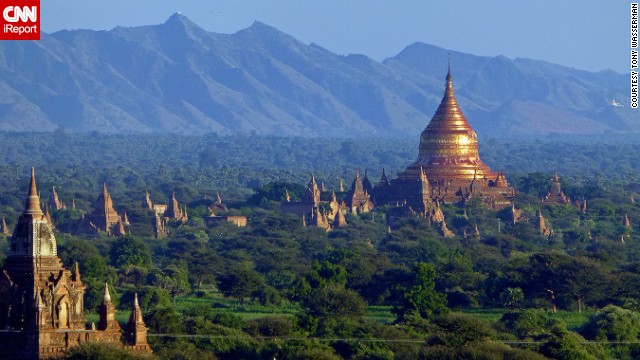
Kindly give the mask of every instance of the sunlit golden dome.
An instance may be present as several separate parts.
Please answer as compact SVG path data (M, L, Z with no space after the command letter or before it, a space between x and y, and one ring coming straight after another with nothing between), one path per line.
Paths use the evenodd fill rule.
M450 180L473 180L475 175L478 179L486 178L492 180L496 179L496 175L480 158L478 152L478 142L476 133L471 127L459 107L454 94L453 79L449 68L446 79L446 85L443 98L430 122L421 135L418 160L407 169L422 167L431 181Z

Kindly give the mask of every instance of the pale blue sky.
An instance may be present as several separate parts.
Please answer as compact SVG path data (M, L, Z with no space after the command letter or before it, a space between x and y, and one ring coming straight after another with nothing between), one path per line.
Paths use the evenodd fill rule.
M581 1L561 0L515 1L509 0L453 1L405 0L241 0L217 1L170 0L43 0L41 11L41 24L44 31L49 33L63 29L110 29L116 26L133 26L163 23L174 11L179 11L206 30L222 33L233 33L249 26L257 20L280 29L305 43L315 43L339 54L360 53L379 60L395 55L412 42L419 41L458 51L479 55L521 57L543 60L590 71L609 69L629 73L629 33L630 1L622 0L609 1L591 0Z

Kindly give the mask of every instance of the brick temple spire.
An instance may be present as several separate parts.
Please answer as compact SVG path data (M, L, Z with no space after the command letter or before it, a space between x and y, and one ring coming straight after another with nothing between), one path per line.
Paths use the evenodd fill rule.
M40 197L39 199L36 183L35 173L35 169L33 166L31 169L31 176L29 190L25 205L25 209L23 213L24 214L38 215L43 214L40 204Z

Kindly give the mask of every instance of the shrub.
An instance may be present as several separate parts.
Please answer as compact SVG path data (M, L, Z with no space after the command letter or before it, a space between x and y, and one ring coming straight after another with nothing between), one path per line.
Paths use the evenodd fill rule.
M590 340L597 340L601 341L606 340L618 341L627 340L637 340L640 333L640 316L630 310L625 309L612 305L608 305L601 310L596 314L591 316L587 322L583 326L580 332L584 337Z
M272 316L268 317L259 318L248 321L244 331L252 335L257 335L273 337L276 336L287 336L293 334L293 324L290 318L285 316Z

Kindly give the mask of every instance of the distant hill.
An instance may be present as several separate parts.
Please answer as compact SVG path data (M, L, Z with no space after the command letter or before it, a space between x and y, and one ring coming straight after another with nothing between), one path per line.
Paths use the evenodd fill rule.
M0 131L53 131L59 128L72 132L137 133L230 134L237 133L275 135L360 137L416 136L428 123L442 95L448 54L450 53L458 99L471 124L479 133L500 136L556 133L561 134L589 134L607 132L640 132L640 115L627 107L612 107L612 99L627 106L628 76L609 71L593 73L533 60L474 56L419 43L410 45L399 54L380 63L362 55L341 56L313 44L307 45L276 29L258 22L232 35L207 32L182 15L174 14L162 25L127 28L118 27L108 31L77 30L43 34L41 41L0 42Z

